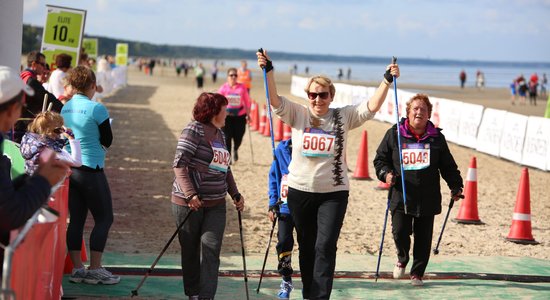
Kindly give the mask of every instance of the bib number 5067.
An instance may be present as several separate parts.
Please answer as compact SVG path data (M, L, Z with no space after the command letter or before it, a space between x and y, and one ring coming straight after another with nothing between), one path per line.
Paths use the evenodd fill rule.
M330 151L332 147L334 141L333 137L322 136L310 135L305 135L303 139L303 149L306 150Z

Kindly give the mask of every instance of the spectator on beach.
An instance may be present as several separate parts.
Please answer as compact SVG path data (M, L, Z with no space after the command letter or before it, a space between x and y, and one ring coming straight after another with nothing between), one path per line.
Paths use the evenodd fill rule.
M414 235L413 261L410 273L411 282L412 286L422 286L424 273L429 260L433 233L434 216L441 213L440 173L451 191L452 201L457 201L462 193L463 183L460 173L443 134L429 120L431 116L432 106L427 96L423 94L416 94L406 104L406 118L402 118L400 122L388 129L377 150L374 162L377 176L379 180L391 185L389 193L393 236L397 251L398 260L392 274L395 279L404 278L406 265L409 263L410 235ZM401 168L397 134L396 130L400 130L406 193L407 207L404 209L401 179L399 179ZM421 157L421 159L406 160L407 157Z
M348 81L351 80L351 74L352 70L351 72L351 67L348 67L347 72L347 73L346 77Z
M39 158L44 149L51 149L56 155L56 159L61 160L71 167L78 167L82 166L80 141L74 138L72 131L68 128L64 127L64 121L62 116L58 113L49 111L45 111L38 114L34 120L29 125L28 132L23 136L20 149L22 155L25 160L25 173L32 176L39 166ZM67 141L69 142L71 153L64 149Z
M195 79L197 84L197 89L200 91L202 91L204 83L204 78L205 70L201 62L194 68L195 75Z
M335 97L335 86L329 78L322 76L317 76L310 78L305 90L309 100L305 106L278 95L272 62L265 51L256 53L258 65L266 70L269 96L274 113L292 128L293 149L288 178L288 205L296 227L299 246L299 261L303 286L302 295L304 299L329 299L333 283L338 239L347 207L349 194L349 182L345 157L347 132L364 124L367 120L372 119L383 103L394 77L399 77L399 67L395 64L388 65L382 81L370 100L365 99L362 103L334 109L328 107Z
M288 167L291 161L292 147L292 139L288 139L280 142L275 150L275 158L272 163L269 173L268 180L268 190L269 202L268 217L272 223L278 217L278 235L277 233L278 242L276 246L278 262L278 273L282 276L282 280L278 294L278 299L289 299L291 293L293 289L292 280L293 269L292 268L292 254L294 243L293 233L294 229L294 224L287 204L288 186L287 178L288 174Z
M216 83L217 79L218 69L217 64L217 60L213 65L211 70L211 74L213 83Z
M149 75L152 76L153 76L153 71L155 67L156 63L156 60L153 58L152 57L149 61L148 65L149 71Z
M52 103L52 111L59 113L64 105L52 94L47 91L43 86L43 82L46 78L45 73L50 72L46 67L45 57L41 52L33 51L27 55L27 67L20 75L21 79L30 87L34 90L34 95L26 97L26 108L22 110L21 119L14 126L15 130L12 134L12 138L16 143L20 143L22 137L26 131L28 124L34 119L35 115L41 112L44 102L45 95L47 95L47 99L46 108Z
M238 150L242 142L246 128L247 118L249 114L251 102L248 90L246 86L237 82L237 69L233 68L229 68L227 72L227 82L225 83L219 88L218 92L226 97L228 101L227 108L227 115L223 129L227 148L230 154L233 154L233 163L239 160Z
M465 85L466 79L467 78L465 70L463 69L460 73L459 75L460 85L462 89L463 89Z
M252 78L252 72L247 68L247 64L246 60L242 60L241 62L241 66L237 71L237 76L238 74L237 81L238 83L242 84L246 87L248 92L250 93Z
M309 75L309 66L306 66L305 69L305 74L306 76Z
M192 300L199 299L214 299L217 288L220 259L220 252L226 224L226 196L230 195L238 211L243 211L245 202L244 198L239 192L229 165L230 155L226 146L222 128L226 119L226 107L228 103L227 99L222 95L214 93L201 93L193 108L193 119L183 130L178 140L175 157L172 165L175 175L172 191L172 211L178 227L188 218L178 233L181 250L181 263L183 274L184 293Z
M343 72L342 68L339 68L338 73L338 79L340 82L343 78Z
M517 83L514 79L510 85L511 99L511 104L514 105L517 98Z
M516 80L517 84L517 88L520 99L520 104L525 105L526 103L526 98L528 90L528 86L524 77L522 73Z
M537 95L538 81L538 77L535 78L532 76L528 84L529 100L530 105L532 105L536 106ZM534 74L535 76L537 75L535 74Z
M56 98L58 98L65 93L64 89L63 80L66 76L66 72L71 68L72 56L65 53L59 53L55 59L55 63L57 68L51 74L49 78L48 92L52 93Z
M485 85L485 80L484 73L479 70L478 70L476 74L476 86L479 90L483 90Z
M72 129L76 139L80 140L81 144L82 166L72 168L72 173L70 177L69 204L70 222L67 229L67 246L70 258L74 266L68 281L75 283L83 282L90 284L116 284L120 281L120 277L112 274L102 266L102 258L110 228L113 222L113 209L110 188L104 170L106 149L111 145L113 138L108 111L102 103L90 101L96 91L96 78L94 73L90 68L83 66L78 66L68 71L67 80L76 92L72 99L66 103L61 112L66 126ZM87 270L81 259L83 231L89 211L92 215L94 222L89 241L90 253L90 264Z
M541 90L541 96L543 99L546 98L547 94L547 90L546 87L548 83L547 77L545 72L543 74L541 82L541 87L540 92Z
M4 261L4 249L9 243L10 231L21 227L40 207L48 202L51 188L68 174L69 170L68 166L63 162L53 158L53 153L45 154L40 165L32 176L23 175L12 180L10 172L12 167L11 159L2 152L4 148L0 146L0 242L3 246L0 250L0 261ZM25 106L25 97L33 95L34 91L22 81L17 72L6 66L0 66L0 145L4 144L4 135L16 122ZM2 276L3 268L0 268L0 280Z

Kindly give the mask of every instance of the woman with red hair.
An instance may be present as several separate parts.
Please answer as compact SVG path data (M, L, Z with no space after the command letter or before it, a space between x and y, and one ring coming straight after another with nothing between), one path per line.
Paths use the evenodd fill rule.
M178 227L189 214L193 211L178 233L181 250L183 277L185 294L191 299L213 299L216 293L221 247L226 221L226 194L233 198L233 203L240 212L244 209L244 199L239 192L230 168L230 155L226 145L224 133L221 129L225 124L228 101L223 95L214 93L202 93L198 98L193 109L193 120L184 128L178 141L175 157L173 164L175 175L171 197L173 213Z

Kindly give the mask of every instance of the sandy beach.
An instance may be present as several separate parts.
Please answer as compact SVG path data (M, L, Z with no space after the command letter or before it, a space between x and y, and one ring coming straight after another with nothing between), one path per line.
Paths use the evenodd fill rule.
M181 131L191 119L191 109L198 94L193 77L177 77L174 68L156 68L154 77L145 74L130 66L128 86L104 100L113 120L114 141L107 155L106 170L114 202L115 218L105 252L158 254L175 229L175 222L171 213L170 193L173 176L172 165L177 139ZM532 233L539 245L520 245L505 241L510 229L521 172L523 166L478 152L472 149L450 144L451 151L464 178L472 156L477 158L479 217L486 225L466 225L448 222L440 249L442 255L459 256L520 256L550 260L550 210L549 193L550 172L529 168ZM271 226L267 216L267 173L272 160L270 139L255 132L246 133L239 153L240 159L232 168L239 188L247 202L243 218L246 252L251 253L264 253ZM378 254L378 250L386 205L387 191L376 191L377 181L351 181L349 204L339 242L338 253L365 254ZM506 88L478 90L471 88L399 85L399 88L443 98L468 102L528 115L543 116L547 101L539 100L539 106L511 105L509 92ZM373 159L377 146L390 124L371 120L349 134L347 158L350 169L355 170L362 131L366 130L368 134L369 176L374 177ZM229 203L227 214L227 223L222 251L226 253L240 253L240 245L237 214ZM251 97L260 103L266 103L261 72L255 69ZM442 181L443 213L435 217L434 246L437 240L449 201L449 189ZM286 73L276 75L279 93L297 101L302 101L290 95L290 76ZM394 258L395 251L388 222L383 254ZM216 91L225 80L225 73L220 72L218 82L214 84L209 76L206 80L204 91ZM179 253L179 245L176 239L167 253ZM457 215L459 202L451 212L450 220ZM91 228L91 216L86 227L86 240ZM350 83L371 86L379 83Z

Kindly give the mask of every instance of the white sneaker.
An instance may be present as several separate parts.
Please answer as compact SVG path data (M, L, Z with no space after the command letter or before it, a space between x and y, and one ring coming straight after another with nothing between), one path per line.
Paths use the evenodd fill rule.
M75 283L80 283L83 281L87 274L87 271L85 267L81 267L83 268L73 268L71 274L70 278L69 276L69 281Z
M104 284L109 285L116 284L120 282L120 277L112 274L112 273L105 269L106 268L101 267L101 268L90 270L92 269L88 269L86 276L83 280L85 283L90 284Z
M411 285L414 286L423 286L424 284L421 278L422 277L416 276L418 275L413 275L411 278Z
M399 262L397 262L394 268L393 273L393 278L396 279L401 279L405 277L405 268L407 267Z

